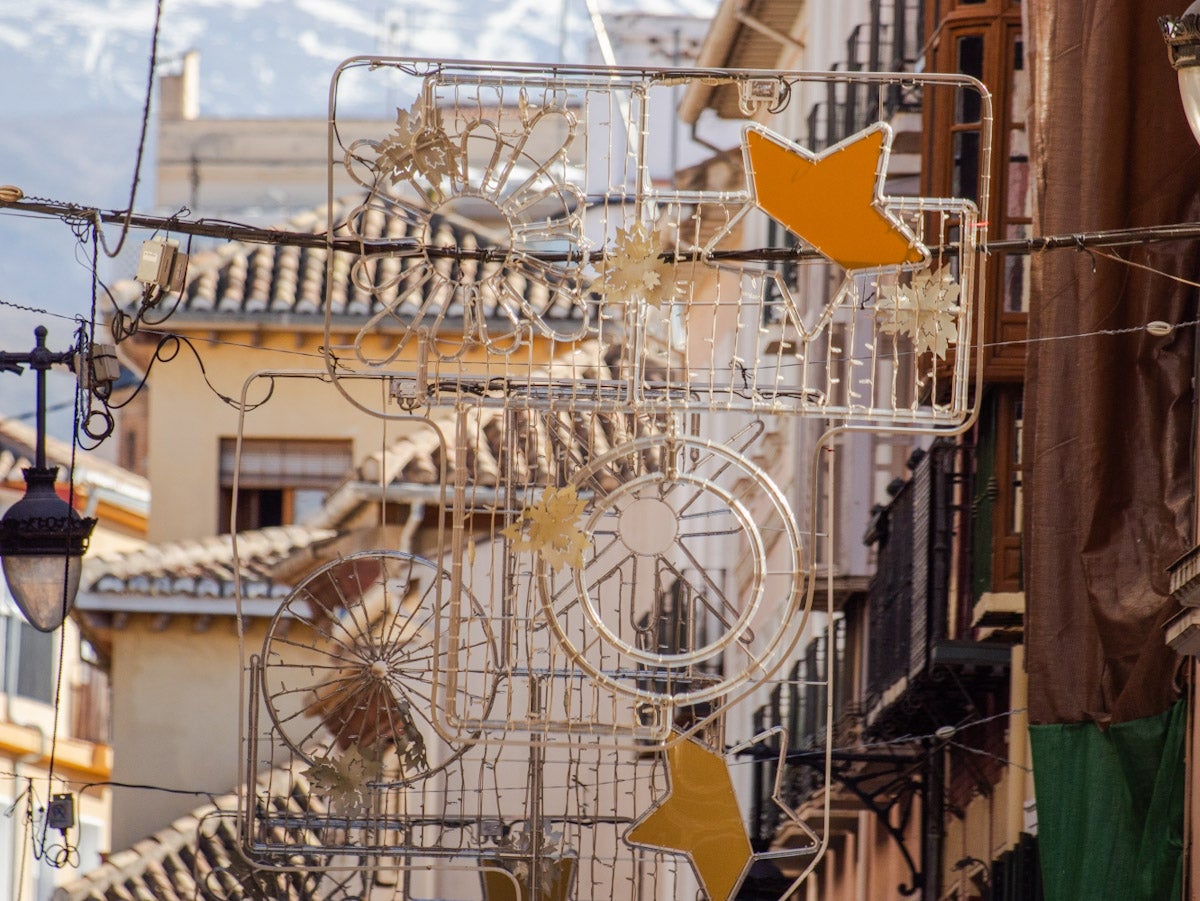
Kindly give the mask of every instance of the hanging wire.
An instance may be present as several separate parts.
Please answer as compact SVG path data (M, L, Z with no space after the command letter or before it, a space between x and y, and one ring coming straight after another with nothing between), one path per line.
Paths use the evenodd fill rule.
M236 410L248 412L258 408L269 401L274 391L274 379L269 379L265 395L262 399L246 404L220 391L209 378L206 366L202 356L188 337L172 333L162 335L156 346L144 375L131 395L119 403L104 402L107 410L121 409L133 401L147 385L150 374L156 362L169 363L177 357L182 347L187 347L195 358L200 369L203 380L212 393L225 404Z
M85 323L80 323L79 331L77 365L81 371L77 371L77 395L86 406L86 412L76 424L76 443L87 450L94 450L115 430L115 421L107 407L107 396L111 388L109 383L102 387L95 384L95 372L93 363L99 279L98 266L99 232L93 228L91 232L91 288L89 317L86 322L87 332L84 336ZM95 443L83 447L81 433ZM95 407L98 400L100 408Z
M424 244L416 238L364 240L360 237L330 236L324 232L298 231L265 227L223 219L205 218L190 220L180 218L186 207L168 217L132 213L128 210L108 210L45 198L27 197L16 203L0 203L0 214L21 214L58 218L69 223L121 223L124 229L141 228L156 231L164 230L254 244L392 254L399 257L424 255L463 261L502 262L508 252L497 248L464 248ZM1048 251L1140 246L1200 238L1200 222L1193 222L990 241L979 246L985 254L1032 255ZM763 247L709 252L663 251L661 258L677 262L699 261L716 262L791 262L822 258L819 252L795 245L788 247ZM571 252L530 254L534 259L555 262L575 260ZM956 244L929 247L933 256L952 257L958 253Z
M153 27L141 126L130 191L129 202L116 246L110 250L101 228L102 219L97 211L93 211L92 222L106 253L109 258L114 258L120 253L128 236L134 215L134 209L142 162L146 144L152 99L162 12L162 0L156 0L154 23Z
M995 760L1007 766L1016 768L1027 773L1033 773L1032 767L1008 759L1002 756L986 750L978 748L974 748L957 741L950 740L945 743L950 746L972 754L987 757Z
M1112 253L1105 252L1101 250L1093 250L1092 253L1103 258L1157 275L1187 286L1200 288L1200 283L1149 265L1131 260Z
M75 317L52 312L43 308L20 304L0 299L0 306L6 307L22 311L69 321L74 321Z

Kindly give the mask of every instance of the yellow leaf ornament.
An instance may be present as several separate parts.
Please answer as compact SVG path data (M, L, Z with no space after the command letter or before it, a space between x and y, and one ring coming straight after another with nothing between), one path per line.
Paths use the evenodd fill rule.
M357 746L352 746L341 756L317 757L304 773L318 793L326 795L333 810L347 814L363 813L369 810L371 795L369 783L380 780L382 773L382 761L374 756L363 755Z
M556 572L565 564L579 569L584 563L584 551L588 542L587 536L577 523L586 505L586 500L579 499L574 486L569 485L560 489L550 488L546 490L540 500L526 508L518 519L501 532L514 542L514 549L518 552L532 551L540 554Z

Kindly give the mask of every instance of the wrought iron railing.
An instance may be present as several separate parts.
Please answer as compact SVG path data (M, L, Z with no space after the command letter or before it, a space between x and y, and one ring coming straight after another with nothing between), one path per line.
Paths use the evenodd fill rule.
M938 440L924 456L914 456L912 478L898 486L890 505L879 511L871 533L877 547L877 570L868 590L869 616L866 688L869 700L881 697L902 679L915 677L928 668L934 642L949 637L948 626L955 525L959 513L955 487L963 472L964 449L950 441Z
M841 738L849 739L858 708L848 703L846 624L844 619L838 618L829 630L812 639L793 665L787 682L776 687L768 702L755 713L755 723L761 731L777 726L787 731L789 751L823 751L830 722L834 725L835 743ZM779 807L770 800L776 764L768 759L756 762L755 795L757 803L753 818L761 836L770 836L779 824ZM806 765L788 765L783 778L783 796L790 807L798 807L824 784L822 769ZM831 691L833 704L832 721L826 704ZM777 750L780 744L777 739L767 741L770 748Z
M855 27L848 38L846 59L830 67L839 71L875 71L912 72L916 70L923 55L924 0L871 0L868 21ZM813 105L808 117L808 147L815 151L827 148L880 119L888 120L900 111L917 111L920 107L920 92L916 88L896 83L880 86L861 84L831 84L827 86L825 99Z

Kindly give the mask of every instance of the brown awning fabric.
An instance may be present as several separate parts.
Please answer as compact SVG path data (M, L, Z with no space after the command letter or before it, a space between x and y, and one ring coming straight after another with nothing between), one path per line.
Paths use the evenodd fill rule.
M1165 646L1161 626L1171 611L1166 568L1191 543L1194 328L1160 339L1143 332L1041 342L1036 339L1142 326L1151 320L1184 321L1196 318L1195 290L1158 275L1084 252L1058 251L1034 257L1026 395L1027 522L1026 535L1027 638L1031 720L1035 723L1122 721L1161 713L1173 699L1177 656ZM1183 11L1185 0L1152 11L1138 0L1069 2L1035 0L1027 5L1027 44L1033 82L1032 161L1036 178L1034 233L1053 234L1191 221L1200 219L1200 152L1187 127L1155 16ZM1119 251L1134 262L1195 279L1200 273L1200 250L1193 241Z

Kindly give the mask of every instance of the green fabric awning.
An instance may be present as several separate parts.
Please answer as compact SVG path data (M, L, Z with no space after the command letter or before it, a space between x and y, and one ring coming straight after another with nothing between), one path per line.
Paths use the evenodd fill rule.
M1186 704L1182 700L1160 715L1118 723L1103 731L1093 723L1030 726L1038 816L1039 848L1046 901L1077 901L1081 899L1119 899L1123 901L1168 901L1181 898L1185 767Z

